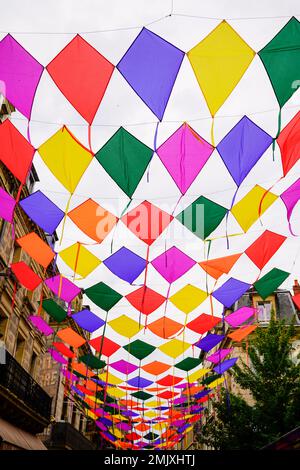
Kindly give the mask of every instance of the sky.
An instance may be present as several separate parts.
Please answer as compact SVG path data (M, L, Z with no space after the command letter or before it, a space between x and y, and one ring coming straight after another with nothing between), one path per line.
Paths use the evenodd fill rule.
M124 1L80 0L10 0L9 5L1 0L0 39L10 32L45 67L74 36L78 33L114 64L118 63L143 26L154 32L186 52L198 43L225 18L254 50L258 51L267 44L292 16L300 17L300 6L298 0L255 0L250 2L216 0L208 2L189 0L130 0ZM274 93L260 59L256 56L240 82L215 117L215 143L219 142L245 114L273 137L277 132L278 105ZM92 147L95 152L122 126L147 145L153 149L157 119L128 85L119 73L115 72L92 125ZM283 286L290 288L300 272L300 251L299 238L290 236L285 207L279 198L263 218L252 226L247 234L231 238L229 250L226 245L224 220L213 234L216 239L211 246L210 259L241 252L266 229L288 236L287 240L263 270L262 275L275 266L292 273ZM210 114L187 57L185 57L173 90L162 123L158 126L157 147L163 142L185 121L206 140L210 141L211 119ZM61 93L46 71L42 77L35 99L30 126L31 139L35 149L65 124L84 145L88 146L88 129L86 123ZM201 195L229 208L236 188L216 150L177 207L175 215ZM71 210L90 197L116 215L120 215L129 200L97 162L93 161L79 184L71 201ZM144 176L136 191L130 209L146 199L170 213L174 210L180 194L178 189L158 158L154 154L148 177ZM236 201L240 200L256 183L266 188L276 183L272 190L276 194L280 194L299 178L300 162L295 166L284 180L277 183L282 173L279 150L276 148L274 162L271 147L262 157L241 185ZM174 220L174 230L167 231L150 247L150 261L174 244L197 261L205 260L208 247ZM146 245L132 234L120 223L113 235L109 235L101 245L87 247L102 260L110 256L112 236L114 251L124 245L141 256L146 256ZM51 173L36 152L34 164L41 180L35 189L40 189L62 209L66 207L69 194ZM132 286L114 276L103 264L77 285L84 287L103 281L124 295L134 290L143 283L143 273ZM260 272L244 255L236 264L230 275L251 284ZM171 295L188 283L205 289L206 277L198 265L171 286ZM55 248L59 251L77 241L92 243L68 218L62 243ZM299 110L300 96L299 89L282 109L282 126L286 125ZM148 273L148 284L165 296L169 285L150 265ZM124 313L135 318L128 303L122 300L112 312L112 319ZM16 111L12 118L13 123L26 135L28 121ZM300 233L300 204L294 210L292 222L295 233ZM169 304L167 313L175 320L184 321L184 315ZM228 233L241 233L238 223L230 216L228 222ZM72 277L70 269L59 259L59 268L64 275ZM162 312L159 308L152 320L158 319ZM209 310L209 301L202 305L204 311ZM208 279L209 288L213 288L214 280ZM227 280L226 276L220 279L218 286ZM215 306L220 315L221 305ZM170 239L170 231L175 238Z

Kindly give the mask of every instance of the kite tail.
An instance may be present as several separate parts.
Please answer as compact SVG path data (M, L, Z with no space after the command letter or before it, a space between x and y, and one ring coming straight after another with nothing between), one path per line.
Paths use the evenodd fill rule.
M280 133L281 129L281 114L282 108L280 107L278 115L278 126L277 133L274 139L273 138L272 147L272 151L273 161L275 161L275 150L276 140L278 137Z
M157 153L157 144L158 130L160 122L159 120L156 125L154 137L154 145L153 143L154 149L154 153ZM151 164L154 154L153 154L151 159L148 165L147 172L147 183L149 183L150 179L150 168Z
M28 142L32 145L30 131L30 120L29 118L27 125L27 138Z
M229 213L231 210L234 204L239 188L239 186L238 186L235 192L232 200L231 203L230 209L227 211L225 225L226 239L227 249L231 248L230 247L229 242L228 227L228 223Z
M113 230L112 238L111 243L111 253L113 253L113 246L115 238L116 231L118 224L120 220L123 216L129 207L132 201L132 197L130 197L129 201L123 209L120 216L117 221Z
M214 118L215 120L214 116L212 116L211 131L211 143L214 148L215 148L214 130L214 122L215 124Z
M88 144L90 152L93 154L91 139L91 135L92 127L90 123L88 126Z
M267 189L265 191L260 201L258 211L258 215L261 226L263 225L261 219L262 212L262 208L263 202L266 197L276 184L284 178L284 176L281 177Z
M60 239L59 244L61 246L63 239L65 226L66 220L70 205L71 199L73 195L73 193L70 193L69 199L68 199L63 220L62 230Z
M145 297L146 293L147 278L148 270L149 258L150 246L148 245L147 244L146 261L145 274L144 278L144 282L143 287L144 285L142 301L140 310L139 319L139 328L141 325L141 318L142 312L144 308ZM145 333L147 326L147 314L146 317L144 329L144 333Z

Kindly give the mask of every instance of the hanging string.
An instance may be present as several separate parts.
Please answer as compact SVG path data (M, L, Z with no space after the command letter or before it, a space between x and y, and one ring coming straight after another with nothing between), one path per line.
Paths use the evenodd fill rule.
M215 149L215 145L214 130L214 123L215 118L216 117L212 116L211 129L211 144Z
M141 325L141 320L142 312L144 309L144 305L147 286L147 279L149 260L150 247L147 243L146 259L146 263L143 288L143 293L140 311L139 316L139 328ZM146 315L146 318L144 328L144 333L146 332L147 326L148 315Z
M63 220L61 236L60 238L59 245L61 246L63 239L65 227L66 220L70 205L71 199L73 195L73 193L70 193L69 199L68 199Z
M278 124L277 133L274 139L273 138L272 147L272 151L273 161L275 161L275 152L276 140L278 137L280 133L281 129L281 115L282 109L280 106L278 116Z
M154 136L154 141L153 145L154 149L154 152L150 161L148 165L146 177L147 179L147 183L149 183L150 179L150 167L153 160L154 155L157 153L157 146L158 130L160 122L159 120L156 125Z
M90 123L88 126L88 144L90 152L94 155L92 148L91 137L91 135L92 127Z
M229 241L228 228L228 224L229 214L231 211L235 202L236 197L239 189L239 185L236 189L236 190L232 199L230 209L228 210L226 214L225 225L226 240L227 250L230 248Z

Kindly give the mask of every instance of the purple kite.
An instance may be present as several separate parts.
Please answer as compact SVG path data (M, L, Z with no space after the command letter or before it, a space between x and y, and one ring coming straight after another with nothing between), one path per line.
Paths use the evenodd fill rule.
M154 33L145 28L143 28L120 61L116 67L137 94L159 119L161 122L179 70L184 57L184 52Z
M104 265L114 274L125 281L131 284L145 269L147 264L146 260L141 257L125 247L119 248L119 250L103 261Z
M29 217L47 233L52 235L64 217L64 212L60 209L47 197L39 190L34 193L23 199L19 203L19 204Z
M212 293L213 297L216 299L226 307L229 308L250 288L251 284L246 283L233 278L229 278L222 286Z
M30 120L35 93L44 69L42 65L29 53L9 34L0 41L0 93L16 107L20 113Z
M273 142L272 137L259 127L245 115L230 131L217 146L217 149L223 161L236 184L239 187L248 174L263 154Z

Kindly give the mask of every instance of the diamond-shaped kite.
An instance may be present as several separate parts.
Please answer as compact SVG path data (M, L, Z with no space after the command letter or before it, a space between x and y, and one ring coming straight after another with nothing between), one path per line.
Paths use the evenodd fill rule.
M84 202L70 211L68 212L68 216L80 229L83 232L91 238L99 243L101 243L111 231L115 225L118 219L114 215L91 199L89 199Z
M17 108L20 113L30 120L34 98L44 67L29 53L8 33L0 42L0 93Z
M203 196L201 196L179 214L175 218L179 221L195 235L203 240L205 240L218 226L222 221L228 211L226 208L210 200Z
M296 81L298 80L298 70L300 58L300 22L293 16L286 24L264 48L260 50L258 54L264 65L280 107L281 109L284 105L298 88Z
M84 173L92 160L93 156L90 150L84 147L68 129L64 126L59 130L38 148L38 151L45 164L61 184L72 194L73 194Z
M127 131L121 127L95 155L95 157L104 169L129 198L131 198L144 174L153 154L153 150L148 147Z
M245 115L228 133L217 146L217 149L224 163L236 184L239 187L248 174L263 154L273 142L273 138L258 126Z
M171 284L186 273L190 269L196 264L196 262L176 247L174 246L169 249L157 257L152 261L152 264L157 271Z
M113 65L95 49L79 35L77 34L67 46L50 62L46 68L48 72L60 90L67 99L88 123L91 124L104 95L114 69Z
M182 194L185 194L205 164L212 153L214 148L191 128L187 123L185 123L178 129L158 148L157 153L159 157L176 184Z
M143 28L120 61L116 67L137 94L158 118L161 122L163 116L185 53L159 36L145 28Z
M150 246L161 234L173 219L173 216L172 216L156 206L146 201L143 202L122 217L122 222L140 239Z
M134 282L137 277L143 272L147 265L147 261L141 257L125 247L121 247L118 251L114 253L103 261L104 265L114 274L125 281L129 283Z
M34 147L29 143L26 139L14 126L8 118L0 126L0 138L1 142L0 151L0 160L22 184L24 184L28 175L32 162L35 151Z
M20 201L19 204L28 216L40 227L48 234L53 234L57 227L64 217L64 212L55 205L48 197L44 195L42 191L39 190L25 198Z
M189 59L193 68L196 78L202 91L212 116L215 116L216 113L226 100L241 79L255 56L255 51L246 44L246 43L232 27L224 20L214 29L214 30L199 43L187 53Z

